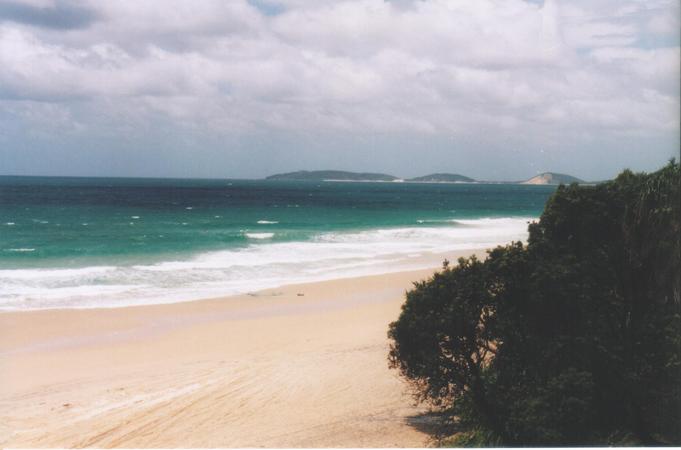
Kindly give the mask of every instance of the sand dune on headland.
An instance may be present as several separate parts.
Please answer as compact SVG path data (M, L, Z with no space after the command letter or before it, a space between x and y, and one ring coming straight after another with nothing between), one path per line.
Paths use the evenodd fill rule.
M387 324L396 318L406 290L413 281L426 277L432 269L291 286L238 297L175 304L113 309L40 311L0 314L0 447L225 447L424 446L429 438L419 427L425 409L415 407L403 381L387 367Z

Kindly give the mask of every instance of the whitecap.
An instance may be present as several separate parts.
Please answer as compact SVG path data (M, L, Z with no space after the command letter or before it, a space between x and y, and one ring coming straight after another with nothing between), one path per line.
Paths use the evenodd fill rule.
M274 235L274 233L245 233L245 236L251 239L271 239Z
M280 223L277 221L263 220L259 220L258 219L257 224L276 224Z

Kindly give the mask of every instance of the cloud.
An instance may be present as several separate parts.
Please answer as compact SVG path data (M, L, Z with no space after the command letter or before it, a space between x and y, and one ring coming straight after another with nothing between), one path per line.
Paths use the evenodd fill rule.
M59 1L51 5L34 5L25 2L23 3L12 1L5 1L0 4L0 21L14 22L32 26L63 30L84 28L88 27L98 19L97 13L92 9L67 2Z
M529 146L569 136L677 136L679 125L678 2L661 0L620 2L615 0L526 2L521 0L327 1L185 1L105 2L85 0L76 2L4 3L0 6L0 110L28 128L44 127L44 115L53 110L36 104L57 105L61 123L71 119L79 133L101 133L107 130L148 133L144 123L164 123L171 128L228 136L276 131L300 133L411 133L416 136L498 136L498 143L521 134ZM39 111L40 120L18 111Z

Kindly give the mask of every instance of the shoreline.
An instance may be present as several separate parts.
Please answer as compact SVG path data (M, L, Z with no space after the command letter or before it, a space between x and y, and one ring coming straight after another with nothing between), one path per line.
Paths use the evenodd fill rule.
M59 267L56 260L40 265L0 269L0 284L4 288L0 296L0 313L18 311L57 309L85 309L179 302L240 294L295 283L317 282L342 277L352 277L410 270L439 266L444 256L472 248L492 248L499 243L527 239L527 223L537 219L531 216L507 216L469 219L415 219L415 223L406 227L321 232L319 240L277 241L277 231L267 227L239 230L239 235L248 243L243 247L205 249L199 252L162 257L155 254L146 259L139 255L119 260L75 260ZM4 262L23 261L25 257L13 254ZM27 262L40 260L41 254L28 253ZM263 236L269 239L252 239Z
M27 313L43 311L71 311L106 310L181 304L197 302L220 301L247 296L252 297L258 297L275 290L291 286L308 285L346 279L357 279L401 273L416 272L440 267L444 259L452 260L462 255L468 255L474 253L484 253L487 248L455 249L448 252L425 252L415 257L401 260L385 266L383 271L373 271L378 267L370 267L366 273L346 273L336 276L324 275L312 279L293 282L284 282L280 284L259 288L249 291L235 292L222 294L206 295L199 297L190 297L178 298L175 293L169 293L170 298L163 301L157 301L153 300L148 302L132 303L124 302L114 305L109 304L92 306L75 306L35 307L23 309L0 308L0 314ZM453 259L451 255L456 255Z
M174 303L112 308L39 310L0 312L0 437L1 447L237 447L424 446L429 438L423 430L423 407L415 407L404 382L387 367L387 325L397 319L406 292L414 282L425 278L440 268L439 264L427 269L289 285L242 295ZM472 249L440 255L450 260L474 254L484 258L484 250Z

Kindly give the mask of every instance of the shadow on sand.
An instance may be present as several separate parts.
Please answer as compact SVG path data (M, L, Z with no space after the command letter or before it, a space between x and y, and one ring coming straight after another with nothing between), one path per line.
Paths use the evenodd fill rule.
M435 412L431 411L420 414L414 415L407 417L407 424L417 430L430 435L429 444L437 446L444 439L449 438L458 432L463 431L461 425L452 420L452 417L448 414L440 412Z

